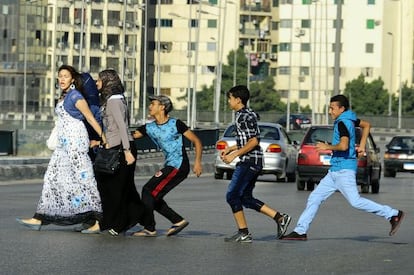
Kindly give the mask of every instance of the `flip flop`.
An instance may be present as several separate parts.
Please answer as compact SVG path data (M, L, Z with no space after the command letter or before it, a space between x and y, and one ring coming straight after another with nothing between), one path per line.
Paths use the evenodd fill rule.
M157 236L157 232L155 231L150 231L146 229L142 229L144 230L141 230L132 234L132 236L143 237L155 237Z
M189 223L189 222L184 220L181 224L177 225L172 225L169 230L168 230L166 235L168 236L172 236L177 234L181 231L190 224Z

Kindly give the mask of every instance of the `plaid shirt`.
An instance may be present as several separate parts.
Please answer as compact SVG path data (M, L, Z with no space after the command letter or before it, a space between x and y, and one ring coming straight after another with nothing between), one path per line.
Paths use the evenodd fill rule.
M237 143L237 147L240 148L246 145L249 139L256 137L260 141L260 131L257 122L257 116L251 109L243 108L235 113L235 123L237 134L236 139ZM263 166L263 152L259 144L255 148L246 154L241 156L240 157L241 162L247 162L252 163Z

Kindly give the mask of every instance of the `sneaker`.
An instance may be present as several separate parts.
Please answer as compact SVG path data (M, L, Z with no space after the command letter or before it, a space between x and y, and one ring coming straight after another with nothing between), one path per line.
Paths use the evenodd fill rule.
M227 237L223 240L226 242L232 242L247 243L251 243L252 241L252 237L250 233L247 234L239 232L236 232L235 234L229 237Z
M291 240L306 241L307 239L307 235L305 234L298 234L297 232L293 231L292 232L285 236L283 236L279 239L286 240Z
M389 233L390 236L394 235L397 231L405 215L403 211L399 210L398 213L398 215L391 217L390 221L391 227L391 229Z
M290 216L286 214L282 214L282 221L278 222L277 223L277 238L280 239L286 232L291 220L291 218Z

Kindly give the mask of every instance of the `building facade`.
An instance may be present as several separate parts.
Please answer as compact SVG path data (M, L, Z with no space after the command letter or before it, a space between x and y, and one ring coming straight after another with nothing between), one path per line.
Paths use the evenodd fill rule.
M88 71L96 78L99 71L108 68L116 69L124 81L132 115L135 120L146 119L147 94L165 94L171 97L176 109L187 110L187 119L191 120L196 107L194 99L203 86L216 86L215 101L224 91L220 91L221 67L226 64L228 53L242 47L250 67L250 72L247 83L260 80L269 75L275 79L276 90L286 102L298 102L300 106L310 106L316 114L326 112L327 100L335 91L336 79L339 91L343 90L347 82L363 74L368 82L381 76L385 83L385 87L397 96L402 83L413 84L413 20L414 2L410 0L343 0L339 7L340 0L212 0L204 1L184 0L3 0L1 4L0 25L2 36L0 47L0 114L20 119L24 106L29 117L53 116L53 108L59 92L56 88L57 68L63 64L71 64L80 71Z

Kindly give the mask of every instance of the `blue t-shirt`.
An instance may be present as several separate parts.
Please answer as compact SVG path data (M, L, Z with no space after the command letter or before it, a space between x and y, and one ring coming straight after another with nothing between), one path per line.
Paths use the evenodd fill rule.
M173 118L169 118L167 122L163 124L158 124L154 121L141 126L137 129L142 135L150 137L157 146L161 149L164 154L165 158L165 166L171 166L179 169L184 162L189 166L189 161L184 145L183 139L183 135L188 129L184 122L178 119Z

